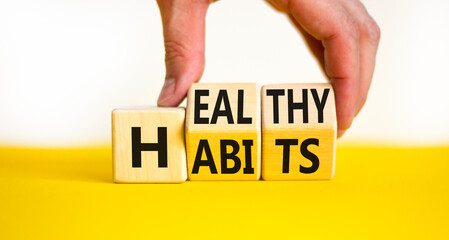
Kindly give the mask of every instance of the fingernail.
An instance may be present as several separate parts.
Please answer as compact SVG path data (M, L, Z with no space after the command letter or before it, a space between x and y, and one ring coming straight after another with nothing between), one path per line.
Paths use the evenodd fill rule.
M158 100L158 105L161 106L169 106L169 99L173 96L175 89L176 82L174 78L169 78L171 79L166 79L163 86L160 94Z
M339 129L337 131L337 138L339 138L343 136L346 131L347 130Z

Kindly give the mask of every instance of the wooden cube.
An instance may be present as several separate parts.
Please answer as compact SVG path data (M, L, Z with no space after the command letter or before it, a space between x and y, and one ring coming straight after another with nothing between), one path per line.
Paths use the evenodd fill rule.
M329 84L278 84L263 86L262 91L262 178L266 180L284 180L331 179L334 174L337 125L333 87Z
M117 109L112 112L112 137L113 151L114 173L114 181L120 183L178 183L183 182L187 179L186 156L185 149L184 132L185 108L143 108L141 109Z
M186 115L186 134L187 160L189 180L258 180L261 174L260 153L260 100L258 87L256 83L222 84L197 83L192 85L188 93Z

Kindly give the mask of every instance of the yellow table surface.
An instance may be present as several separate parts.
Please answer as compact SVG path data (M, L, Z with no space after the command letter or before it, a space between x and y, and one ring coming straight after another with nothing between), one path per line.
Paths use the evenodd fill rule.
M299 181L277 182L273 181L229 182L187 182L183 184L112 184L112 170L111 151L109 147L73 149L37 149L0 147L0 239L162 239L172 238L215 239L219 238L240 239L306 239L329 238L340 239L449 239L449 146L412 148L407 147L351 146L338 146L337 154L336 177L329 181Z

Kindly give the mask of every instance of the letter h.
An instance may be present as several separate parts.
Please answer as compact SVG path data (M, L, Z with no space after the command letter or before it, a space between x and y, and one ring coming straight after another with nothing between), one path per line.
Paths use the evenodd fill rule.
M132 168L141 168L142 163L141 156L142 151L158 151L158 168L168 168L167 153L167 127L158 127L158 143L141 143L141 127L132 127Z

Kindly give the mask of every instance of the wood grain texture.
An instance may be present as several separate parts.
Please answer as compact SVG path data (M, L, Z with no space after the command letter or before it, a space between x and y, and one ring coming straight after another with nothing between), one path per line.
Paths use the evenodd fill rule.
M216 84L198 83L192 85L188 93L186 113L186 133L187 161L189 180L259 180L261 173L260 152L261 148L260 115L260 96L257 84L251 83L227 84ZM198 111L197 118L201 118L202 124L195 120L195 111ZM221 115L214 117L217 111L222 111ZM197 166L200 162L205 166ZM199 92L204 95L198 97ZM214 162L204 162L209 160Z
M336 133L337 128L334 95L331 84L287 84L267 85L263 86L261 91L262 99L262 178L266 180L298 180L331 179L334 174L335 163Z
M114 181L118 183L177 183L184 182L187 178L184 134L185 108L143 108L141 109L117 109L112 112L112 133L114 176ZM152 143L165 144L165 142L159 142L159 128L166 128L166 160L167 166L160 166L158 161L159 151L141 151L141 167L135 167L132 160L133 152L132 128L140 127L140 143Z

